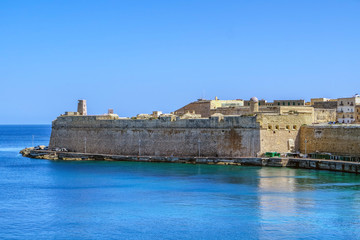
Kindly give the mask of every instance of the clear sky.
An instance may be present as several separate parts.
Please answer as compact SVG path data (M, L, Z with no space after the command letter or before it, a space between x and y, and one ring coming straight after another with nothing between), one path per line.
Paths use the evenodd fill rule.
M253 96L270 101L274 99L303 99L308 100L312 97L328 97L333 98L351 96L360 91L360 0L202 0L127 0L110 1L104 0L39 1L1 0L0 8L0 124L35 123L49 123L64 111L76 111L77 99L87 99L89 114L103 114L110 107L121 116L133 116L139 113L149 113L154 110L170 112L198 98L247 99Z

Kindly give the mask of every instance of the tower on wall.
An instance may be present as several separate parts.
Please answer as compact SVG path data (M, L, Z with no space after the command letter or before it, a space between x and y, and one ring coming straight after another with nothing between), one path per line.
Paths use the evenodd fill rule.
M250 112L253 113L259 112L259 106L258 99L256 97L252 97L250 100Z
M78 104L77 113L78 111L80 115L87 115L87 109L86 100L78 100Z

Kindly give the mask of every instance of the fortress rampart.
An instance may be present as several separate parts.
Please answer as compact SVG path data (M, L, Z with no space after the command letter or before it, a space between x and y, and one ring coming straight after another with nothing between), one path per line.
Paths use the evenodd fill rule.
M312 124L313 114L264 114L260 113L248 116L211 116L210 118L184 119L174 116L163 116L153 119L120 119L115 115L82 116L76 115L62 115L53 122L50 144L50 148L66 148L74 152L122 155L161 156L186 156L217 157L257 157L268 151L274 151L284 153L299 150L298 142L299 130L303 124Z
M154 156L196 156L231 157L254 156L258 155L260 151L260 127L255 116L237 116L215 117L200 119L179 119L168 117L161 117L157 119L147 120L117 119L110 115L102 115L98 116L59 116L53 123L49 148L57 147L66 148L75 152L97 153L108 154Z
M300 145L300 151L305 153L305 145L306 147L306 152L309 153L319 152L320 153L330 153L334 155L345 155L356 156L360 157L360 125L356 124L323 124L321 125L315 124L313 125L303 126L301 130L299 139Z
M312 125L316 120L316 115L313 108L305 107L281 106L276 107L277 111L267 112L261 112L256 108L257 98L252 98L250 105L251 111L245 115L224 115L217 113L205 118L197 114L186 113L181 116L170 114L144 114L144 118L120 118L115 114L110 113L105 115L86 115L86 103L82 100L77 112L69 112L60 116L53 122L49 148L65 148L73 152L84 153L138 156L212 157L261 157L265 152L294 153L328 153L336 155L343 155L360 156L360 125L316 124ZM325 114L325 121L328 113L323 108L321 114Z

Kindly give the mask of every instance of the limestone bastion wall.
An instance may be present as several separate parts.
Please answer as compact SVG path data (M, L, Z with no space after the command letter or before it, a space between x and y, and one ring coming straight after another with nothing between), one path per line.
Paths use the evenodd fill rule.
M305 138L307 141L306 145L307 153L321 152L322 153L331 153L335 155L343 155L360 156L360 125L356 124L351 124L347 125L343 124L337 124L331 125L328 124L324 125L311 125L302 127L300 133L300 150L303 154L305 151Z
M312 124L313 120L313 114L289 114L285 115L273 114L258 114L258 118L257 120L260 124L261 153L267 152L274 151L282 153L298 151L299 149L299 131L304 124Z
M259 125L256 121L256 117L250 116L243 117L239 116L225 116L224 118L214 117L203 119L180 119L173 121L169 118L164 118L148 120L142 120L120 119L110 120L100 116L60 116L53 122L50 143L50 148L58 147L65 148L77 152L98 153L120 155L165 156L199 156L199 150L201 156L230 157L256 156L260 150L260 130Z

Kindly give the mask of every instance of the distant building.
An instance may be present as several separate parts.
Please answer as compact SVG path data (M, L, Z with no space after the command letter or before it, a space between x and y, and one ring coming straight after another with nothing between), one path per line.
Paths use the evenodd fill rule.
M324 98L311 98L310 103L312 106L316 103L321 102L327 102L331 100L332 99Z
M310 105L314 108L315 119L315 123L320 123L335 122L337 119L337 99L321 98L312 98L309 104Z
M198 99L197 101L190 103L183 107L175 111L174 112L175 115L181 116L187 113L198 114L205 118L212 116L210 111L213 109L222 108L231 108L244 106L244 101L240 99L234 100L219 100L216 96L215 100L210 100Z
M337 121L340 123L354 123L356 118L355 117L355 111L356 105L360 105L360 95L355 94L357 95L354 96L349 98L339 98L337 102Z
M305 106L305 100L299 99L301 100L274 100L274 101L273 105L276 106Z
M212 116L215 114L221 114L225 116L230 115L238 115L242 116L247 115L251 115L263 113L270 114L278 114L282 115L287 114L293 114L297 115L302 114L312 114L313 118L312 123L324 123L336 121L336 116L337 102L327 100L329 99L318 99L313 101L317 107L309 105L305 105L305 100L276 100L273 102L268 102L263 99L259 100L255 96L249 100L218 100L216 97L215 100L206 100L200 99L185 106L175 111L174 115L181 116L185 114L197 114L204 118Z
M266 100L262 99L260 100L258 100L258 105L261 106L270 106L274 105L272 103L268 103ZM251 98L250 100L245 100L244 102L244 106L250 106L251 102Z

